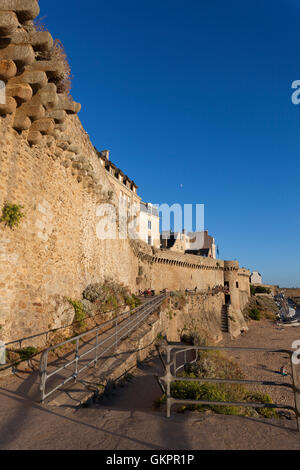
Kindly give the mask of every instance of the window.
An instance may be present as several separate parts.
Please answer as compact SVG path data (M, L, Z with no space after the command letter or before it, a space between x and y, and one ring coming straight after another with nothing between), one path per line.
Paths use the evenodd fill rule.
M240 283L236 282L236 288L239 288L239 284Z
M148 244L151 245L152 245L152 237L150 236L148 236Z
M152 229L152 225L151 220L148 220L148 229L151 230Z

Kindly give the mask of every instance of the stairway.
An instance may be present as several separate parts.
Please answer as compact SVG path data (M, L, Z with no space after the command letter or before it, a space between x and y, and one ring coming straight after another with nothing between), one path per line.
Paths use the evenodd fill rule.
M228 311L228 305L224 304L222 308L221 315L221 331L225 333L229 333L229 328Z

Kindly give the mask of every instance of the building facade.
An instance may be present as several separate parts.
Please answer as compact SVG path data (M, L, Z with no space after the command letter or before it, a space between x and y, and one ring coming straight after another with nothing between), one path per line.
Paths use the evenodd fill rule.
M256 284L261 285L262 283L262 276L259 272L255 271L253 272L252 272L250 276L250 280L251 284Z
M114 192L117 196L119 201L119 219L122 233L124 238L126 238L128 233L133 238L140 238L139 234L140 228L140 206L141 198L137 195L138 186L109 159L109 150L104 150L100 152L97 151L101 164L105 169L114 190Z
M149 245L160 249L160 243L159 214L157 208L153 204L149 203L145 203L141 201L140 205L139 220L139 236L140 240L144 241Z

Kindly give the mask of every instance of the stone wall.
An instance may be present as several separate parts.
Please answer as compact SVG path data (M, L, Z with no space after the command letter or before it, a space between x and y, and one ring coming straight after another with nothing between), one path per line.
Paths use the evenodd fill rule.
M53 61L41 60L40 52L52 50L53 41L49 32L36 32L31 20L40 12L36 0L0 0L0 79L6 83L6 105L0 105L0 211L6 202L22 205L25 216L19 227L12 229L0 223L0 340L9 341L70 323L70 313L65 313L65 296L79 299L84 288L90 283L103 281L108 278L127 286L133 291L150 287L158 291L164 288L171 290L196 288L204 290L223 284L225 278L230 280L233 310L240 311L240 303L244 303L249 287L246 280L239 271L238 263L233 263L154 249L141 242L126 240L100 240L97 236L97 209L101 203L109 203L117 207L118 198L93 146L77 116L80 106L58 90L55 84L61 73L61 63ZM242 277L241 290L235 283Z

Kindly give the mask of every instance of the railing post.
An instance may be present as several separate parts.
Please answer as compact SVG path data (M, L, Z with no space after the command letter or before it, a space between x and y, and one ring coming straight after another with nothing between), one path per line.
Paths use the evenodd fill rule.
M99 331L97 328L96 335L96 342L95 357L95 368L98 360L98 331Z
M118 340L118 329L117 331L118 324L118 320L116 317L115 324L115 351L117 354Z
M79 352L79 339L78 337L76 341L75 358L75 370L73 375L75 383L76 383L78 374L78 368Z
M170 350L170 346L167 347L167 352L166 377L166 385L167 405L167 418L170 418L171 414L171 405L170 401L171 397L171 363L170 356L171 358Z
M40 362L40 386L41 398L41 402L44 403L46 393L45 392L46 383L47 379L47 367L48 355L48 351L46 351L42 354Z
M292 382L294 394L295 407L296 415L297 429L299 433L300 431L300 410L298 407L298 393L295 379L296 377L296 372L295 365L293 362L293 353L291 353L290 356L291 368L291 372Z

